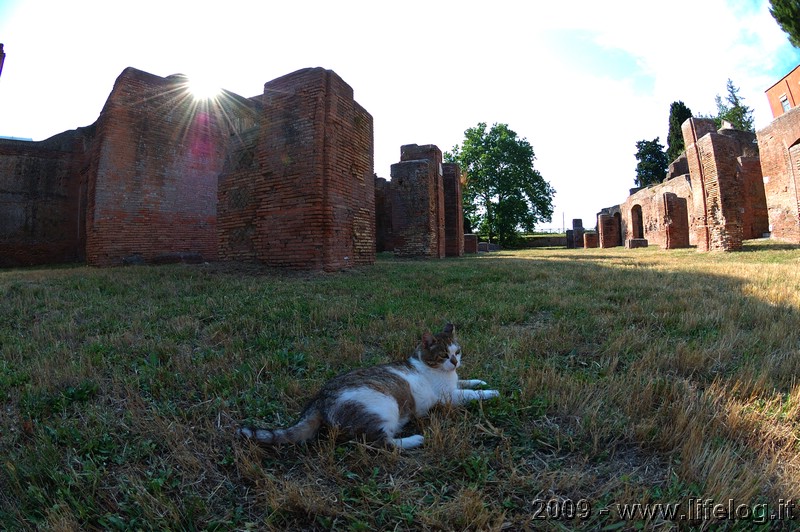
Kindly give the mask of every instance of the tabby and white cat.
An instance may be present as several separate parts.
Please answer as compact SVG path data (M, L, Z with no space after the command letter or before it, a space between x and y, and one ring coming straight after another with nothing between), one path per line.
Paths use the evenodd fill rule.
M455 337L454 325L448 323L441 332L434 335L426 332L414 354L405 361L357 369L333 378L312 398L304 410L298 423L288 428L271 430L245 427L239 429L238 434L262 443L273 445L302 442L314 437L322 426L333 427L346 437L365 436L366 440L378 444L408 449L423 445L423 436L419 434L400 438L394 437L411 418L425 416L434 405L447 403L460 404L470 401L494 398L500 396L497 390L474 390L487 384L481 380L459 380L456 371L461 362L461 349Z

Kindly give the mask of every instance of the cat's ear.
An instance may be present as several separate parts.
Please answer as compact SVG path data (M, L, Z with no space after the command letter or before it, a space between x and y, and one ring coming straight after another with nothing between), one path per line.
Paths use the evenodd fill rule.
M436 339L435 338L430 332L427 332L423 334L422 341L423 346L425 349L429 349L436 343Z
M451 323L447 323L444 328L443 331L446 335L453 336L455 332L455 328L453 324Z

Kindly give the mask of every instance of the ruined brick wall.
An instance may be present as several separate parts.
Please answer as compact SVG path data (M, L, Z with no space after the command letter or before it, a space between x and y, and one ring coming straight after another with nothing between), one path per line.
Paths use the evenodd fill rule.
M461 183L461 170L459 165L455 163L443 163L444 222L445 255L449 257L454 256L462 256L464 252L464 235L462 194Z
M759 166L755 163L760 153L754 141L755 137L752 133L727 129L714 131L713 120L691 118L682 125L694 197L690 210L694 212L697 221L692 226L693 237L700 251L717 250L727 251L741 249L743 239L760 237L765 228L766 201Z
M616 240L616 232L621 224L620 241L624 242L632 238L646 239L650 245L657 245L665 249L687 247L691 244L689 228L696 218L689 211L688 205L692 203L693 192L687 175L670 178L659 184L640 189L630 196L619 208L619 220L615 219L609 209L604 209L599 222L600 242L601 247L611 247ZM642 235L638 233L640 229L633 229L636 224L641 224Z
M743 211L741 215L743 238L748 239L760 238L769 232L769 218L760 158L756 156L743 157L737 157L737 172L741 178L743 193Z
M401 161L391 166L391 189L392 223L395 251L398 256L414 257L421 256L440 258L445 257L445 216L442 159L441 151L434 145L420 145L413 144L401 146Z
M600 248L607 248L621 246L623 242L622 228L620 207L616 206L604 209L598 214L597 220L598 242Z
M375 262L375 189L373 169L373 119L353 98L352 88L333 72L320 68L309 68L292 73L265 84L258 131L235 149L245 155L246 163L237 168L227 168L219 178L220 254L222 259L257 260L271 266L292 268L333 270Z
M796 107L777 118L757 134L764 185L767 201L768 215L771 234L774 238L796 243L800 243L800 107Z
M85 253L85 224L87 153L94 137L94 126L63 133L39 142L0 140L0 267L7 267L82 261Z
M644 245L643 241L669 249L696 245L700 251L741 249L743 239L761 237L767 228L767 205L759 161L759 151L753 133L729 129L716 130L713 120L691 118L681 125L687 152L672 163L668 179L659 184L633 190L624 204L602 210L598 215L599 243L601 247L609 247L635 239L643 240L635 245ZM688 170L686 174L677 174L682 170Z
M572 245L567 247L573 248L577 248L579 249L584 247L584 232L585 230L582 224L582 219L572 219Z
M693 200L690 204L690 210L695 216L695 220L691 225L690 238L700 251L709 251L709 238L706 199L707 195L704 186L703 170L699 150L696 144L697 140L708 134L716 132L713 120L709 119L696 119L692 118L685 121L682 125L682 132L685 144L693 195Z
M690 246L690 226L688 208L688 199L671 192L664 192L659 201L663 207L664 239L662 244L665 249L670 249L685 248Z
M258 260L257 250L261 239L267 236L256 232L258 197L266 194L263 180L259 180L260 175L256 153L260 129L256 126L242 133L234 138L228 151L223 169L218 179L217 214L218 253L219 259L247 262L254 262Z
M738 250L742 247L743 232L740 207L743 191L742 183L737 177L735 142L729 138L713 133L705 136L697 141L703 172L702 176L705 194L707 227L709 232L708 243L708 250Z
M683 152L669 165L667 175L667 180L681 175L689 174L689 169L688 162L685 151Z
M391 185L389 181L384 178L380 178L375 176L375 215L376 249L377 252L394 251L392 220Z
M188 92L185 78L181 76L159 77L129 67L119 76L97 122L97 140L89 177L86 254L89 265L105 266L121 264L128 260L151 262L184 256L213 261L217 256L216 213L217 177L222 169L230 131L224 114L194 100Z
M471 254L478 253L478 236L475 234L464 234L464 250L465 254Z

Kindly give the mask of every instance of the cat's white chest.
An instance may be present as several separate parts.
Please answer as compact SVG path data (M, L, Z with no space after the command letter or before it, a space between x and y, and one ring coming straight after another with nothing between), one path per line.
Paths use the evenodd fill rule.
M430 369L426 367L420 367L419 371L405 375L414 397L417 417L425 416L429 410L438 404L451 401L453 393L457 389L458 377L455 371L443 372Z

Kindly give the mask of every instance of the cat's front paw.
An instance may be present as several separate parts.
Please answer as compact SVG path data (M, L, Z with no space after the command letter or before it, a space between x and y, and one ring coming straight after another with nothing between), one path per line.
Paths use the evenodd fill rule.
M488 383L482 380L478 379L469 379L467 380L460 380L458 384L460 388L465 389L473 389L484 386L488 386Z
M496 398L500 396L499 391L495 390L477 390L476 392L480 400L486 400Z

